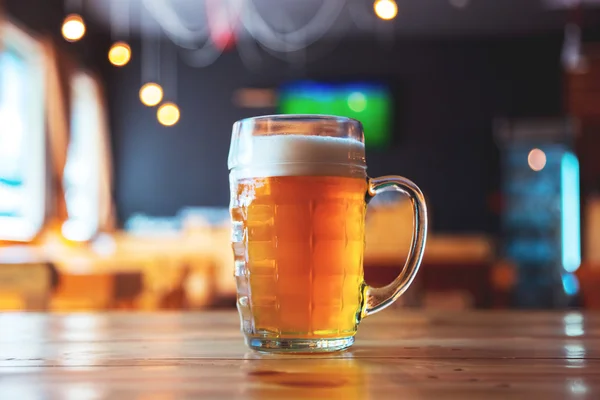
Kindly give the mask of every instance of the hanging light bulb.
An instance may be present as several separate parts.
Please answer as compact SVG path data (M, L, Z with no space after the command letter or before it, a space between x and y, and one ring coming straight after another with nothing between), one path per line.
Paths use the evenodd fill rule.
M145 105L150 107L155 106L160 103L163 97L163 91L162 87L158 84L153 82L150 82L143 85L140 90L139 95L141 102Z
M393 19L397 16L398 10L397 4L396 4L395 0L376 0L373 7L375 13L380 19L385 20L389 20Z
M84 36L86 31L86 27L83 18L78 14L70 14L64 19L62 27L62 34L65 39L70 42L75 42L79 40Z
M108 54L109 61L114 65L120 67L126 65L130 61L131 57L131 48L127 43L123 42L115 42L111 47Z
M163 104L158 108L157 115L158 120L162 125L167 126L173 126L179 121L180 117L180 111L177 105L170 102L168 102Z

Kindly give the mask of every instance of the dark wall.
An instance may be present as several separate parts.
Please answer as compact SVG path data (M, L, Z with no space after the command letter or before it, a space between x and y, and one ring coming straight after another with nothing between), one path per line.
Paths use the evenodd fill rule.
M248 86L274 86L293 78L341 79L379 79L391 84L397 98L396 142L390 150L367 153L370 175L401 174L417 182L429 198L433 229L438 232L478 231L495 232L498 220L490 209L490 196L497 190L499 181L499 161L492 134L493 117L555 115L562 112L562 75L559 63L561 37L442 41L428 40L398 40L392 45L369 41L344 42L319 59L301 68L293 67L265 55L260 66L252 71L245 67L236 51L225 54L209 67L196 69L179 63L178 101L183 115L179 124L171 128L161 127L156 120L155 110L142 106L137 97L141 81L139 56L127 68L110 70L109 82L116 168L116 198L121 222L137 211L155 215L174 215L182 206L195 205L225 206L228 202L228 174L226 162L232 123L238 119L255 115L273 113L274 109L239 109L232 104L232 95L237 88Z
M4 0L4 7L9 19L40 38L50 38L63 54L68 54L77 65L97 74L102 78L105 70L106 53L110 44L110 36L104 28L95 23L93 19L88 19L84 9L79 11L84 15L86 24L86 35L80 42L70 43L64 40L61 33L61 29L64 18L73 10L66 10L64 0Z
M20 23L32 30L41 33L54 35L55 34L60 35L61 21L65 17L64 10L64 2L60 0L48 0L41 2L38 0L4 0L4 6L9 17L16 19Z

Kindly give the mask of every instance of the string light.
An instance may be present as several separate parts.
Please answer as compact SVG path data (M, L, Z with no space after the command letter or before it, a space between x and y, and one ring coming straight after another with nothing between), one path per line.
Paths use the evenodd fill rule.
M86 31L86 27L83 18L78 14L70 14L64 19L62 27L62 34L65 39L70 42L75 42L79 40L84 36Z
M143 85L140 90L139 94L141 102L145 105L150 107L155 106L161 102L163 97L163 91L162 87L158 84L153 82L150 82Z
M235 1L223 1L223 7L228 9L228 18L230 27L240 25L264 48L272 55L276 57L284 57L279 53L289 53L304 49L320 40L338 21L346 6L346 1L321 1L321 5L312 18L301 27L291 32L280 32L274 29L261 14L254 1L243 2ZM174 10L172 2L148 0L142 0L146 9L160 26L166 35L184 50L183 55L189 64L195 67L203 67L211 64L222 54L222 50L216 47L210 38L210 30L205 28L207 23L197 25L197 29L188 26ZM252 53L251 46L238 46L240 52Z
M126 65L130 61L131 57L131 48L127 43L123 42L115 42L111 47L108 54L109 61L114 65L120 67Z
M381 19L385 20L389 20L393 19L397 16L398 10L397 4L396 4L395 0L376 0L374 4L374 10L376 15Z
M158 109L157 114L157 118L160 123L165 126L173 126L179 121L180 117L180 111L177 105L173 103L168 102L161 105Z

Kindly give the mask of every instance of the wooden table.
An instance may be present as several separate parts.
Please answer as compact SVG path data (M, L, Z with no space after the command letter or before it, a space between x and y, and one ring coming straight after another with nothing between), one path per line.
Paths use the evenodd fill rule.
M600 314L507 312L440 313L387 310L362 322L354 348L350 351L322 356L262 355L248 350L242 342L236 312L174 313L41 314L0 314L0 399L147 399L160 400L180 398L214 399L308 399L312 397L326 399L470 399L475 398L508 399L600 399Z

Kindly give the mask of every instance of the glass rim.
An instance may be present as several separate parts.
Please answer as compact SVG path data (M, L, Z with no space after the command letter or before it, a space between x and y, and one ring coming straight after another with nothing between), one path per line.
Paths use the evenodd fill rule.
M236 124L244 124L256 122L267 121L286 122L284 121L297 122L313 122L318 121L335 122L340 124L349 123L356 124L362 127L362 123L358 120L353 118L342 116L327 114L270 114L268 115L263 115L244 118L236 121Z

